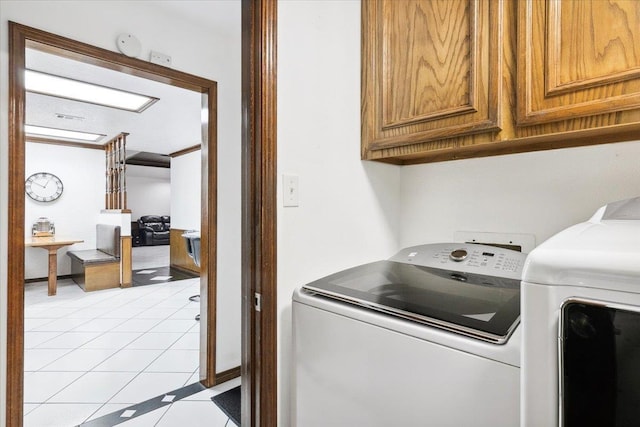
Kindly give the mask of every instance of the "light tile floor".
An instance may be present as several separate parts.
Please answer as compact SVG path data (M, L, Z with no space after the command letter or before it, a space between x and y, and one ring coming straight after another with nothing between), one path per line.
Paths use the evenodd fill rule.
M59 280L57 296L47 297L45 281L25 285L25 354L24 427L71 427L196 382L198 375L199 322L194 319L199 312L199 303L189 301L189 297L199 292L198 278L124 289L113 289L86 293L70 280ZM118 424L126 427L133 426L195 426L224 427L228 419L209 398L238 385L240 380L236 379Z

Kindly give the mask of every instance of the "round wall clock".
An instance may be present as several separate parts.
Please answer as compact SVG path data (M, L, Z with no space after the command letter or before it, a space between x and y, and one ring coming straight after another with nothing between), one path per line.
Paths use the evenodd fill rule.
M63 183L57 176L47 172L40 172L33 174L26 179L25 186L26 193L32 200L43 202L50 202L56 200L62 195L63 189Z

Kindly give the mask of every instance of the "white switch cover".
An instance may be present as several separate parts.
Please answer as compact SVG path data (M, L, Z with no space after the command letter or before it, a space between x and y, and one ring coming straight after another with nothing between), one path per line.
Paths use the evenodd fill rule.
M298 185L299 177L296 175L283 175L283 207L295 207L299 206L299 190Z

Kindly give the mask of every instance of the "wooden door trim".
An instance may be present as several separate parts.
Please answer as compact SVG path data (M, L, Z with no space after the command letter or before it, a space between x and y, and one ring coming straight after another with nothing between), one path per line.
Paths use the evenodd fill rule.
M23 416L24 339L24 285L17 286L24 283L24 209L25 198L23 189L25 176L24 160L25 156L25 137L22 125L25 121L25 92L20 88L24 87L22 74L18 72L25 67L25 39L16 32L14 27L10 22L9 39L9 160L8 175L9 192L8 197L8 270L7 295L8 317L7 321L6 422L8 427L22 427Z
M24 322L24 221L25 137L24 133L25 113L25 93L24 88L25 48L29 46L107 68L202 93L204 105L208 108L208 129L203 129L202 160L202 241L207 243L201 246L202 253L201 292L205 296L200 299L208 304L201 322L206 339L205 371L200 374L203 384L208 387L216 384L215 367L216 341L216 299L217 193L217 82L154 64L16 23L9 21L9 132L8 257L8 283L7 296L8 302L6 409L6 427L21 427L23 422Z
M261 426L268 427L277 425L277 232L277 212L276 199L277 177L277 116L276 112L277 54L277 0L242 0L242 104L243 118L242 141L242 400L242 425L254 427ZM256 294L260 294L260 310L255 309Z

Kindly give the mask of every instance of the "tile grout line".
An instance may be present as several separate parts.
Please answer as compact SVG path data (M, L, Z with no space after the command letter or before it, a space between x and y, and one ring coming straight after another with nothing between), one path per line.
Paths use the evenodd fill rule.
M85 318L76 318L83 320L78 325L64 331L37 331L29 330L29 332L51 332L55 335L29 349L32 350L47 350L45 345L56 338L68 333L98 333L95 337L83 343L80 347L68 348L55 348L66 352L31 372L72 372L81 373L80 376L41 402L34 402L30 413L41 407L46 403L50 405L68 403L66 402L50 402L53 398L83 378L89 373L96 372L108 373L122 371L94 371L96 367L114 357L135 341L148 334L162 323L166 321L184 321L192 319L171 318L183 310L188 310L190 305L185 295L185 303L180 305L171 304L167 307L159 307L186 291L190 285L177 286L151 305L144 307L135 307L136 302L140 301L153 292L136 293L130 301L120 300L123 294L114 292L106 298L97 300L88 307L57 307L71 314L86 311L92 307L99 310L98 314L91 315ZM103 360L95 363L92 367L85 371L44 371L47 367L78 350L103 350L99 348L94 349L82 347L99 339L108 333L121 333L139 334L116 349L103 349L116 351ZM160 353L151 360L126 383L110 396L106 402L90 402L100 406L89 415L88 419L103 408L119 393L128 386L143 373L150 374L173 373L164 371L146 371L152 364L165 355L169 354L169 350L184 351L195 350L190 348L180 349L170 349L178 342L192 332L199 323L195 323L184 330L155 332L159 334L177 332L177 336L166 345L159 349ZM90 322L98 321L107 319L116 319L122 321L109 325L106 330L92 331L82 331L77 329ZM120 331L115 329L132 320L149 320L150 326L144 331ZM119 317L109 317L109 314L125 308L134 310L141 308L135 315L127 318ZM161 318L152 318L136 317L152 309L164 309L167 313ZM189 372L175 372L181 374L188 374L185 383L198 371L199 366ZM108 301L119 303L117 307L102 312L103 307L108 307ZM66 318L62 316L41 324L35 327L41 327ZM74 304L73 301L80 299L73 296L67 301L61 302L56 306L62 306L66 304ZM42 316L48 308L44 307L34 314ZM41 299L37 304L49 301Z

